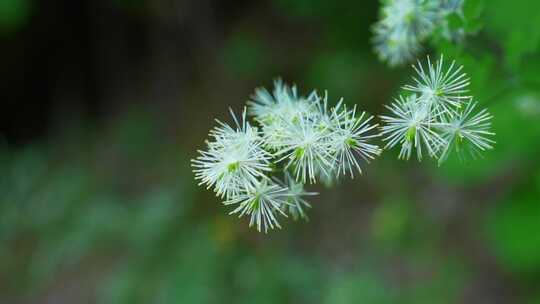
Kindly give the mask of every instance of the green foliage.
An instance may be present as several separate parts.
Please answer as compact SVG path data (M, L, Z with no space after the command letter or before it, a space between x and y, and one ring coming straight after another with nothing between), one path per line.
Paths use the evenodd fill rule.
M357 303L374 303L378 304L391 303L395 303L399 298L393 291L388 289L383 280L372 273L361 273L353 275L343 275L329 286L329 292L323 303L334 304Z
M227 68L227 70L236 75L241 76L253 75L267 68L264 58L270 56L266 51L266 46L256 36L244 34L238 34L232 36L228 41L222 52L223 61Z
M410 223L413 212L410 202L402 201L399 199L392 199L377 207L372 217L372 227L373 239L382 244L395 245L405 240L410 227Z
M511 66L516 66L522 60L525 55L533 53L540 47L540 29L536 21L540 18L540 3L533 1L522 0L512 1L497 0L495 1L490 1L486 8L485 14L488 26L485 28L492 35L496 35L497 39L505 53L505 62Z
M365 103L363 96L369 95L366 92L369 88L364 87L366 74L363 70L371 68L364 60L362 56L355 52L333 52L321 54L315 57L308 73L308 77L307 81L311 87L320 87L331 92L340 92L340 95L343 96L348 104L358 104L359 106ZM359 100L347 100L351 96L359 96Z
M31 13L32 4L30 0L0 0L0 34L8 34L13 33L17 31L23 27L29 20Z
M502 266L509 271L528 274L536 274L540 269L540 235L534 232L538 229L538 224L540 221L540 204L538 199L540 196L540 192L537 188L528 193L527 189L534 185L527 185L522 193L506 199L502 201L490 211L486 221L486 233L490 242L492 250L499 260Z

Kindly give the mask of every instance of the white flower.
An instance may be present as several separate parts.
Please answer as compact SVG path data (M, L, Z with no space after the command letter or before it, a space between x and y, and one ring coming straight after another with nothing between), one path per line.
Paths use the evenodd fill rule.
M437 113L443 112L452 114L456 109L461 107L462 103L471 97L462 95L468 92L467 87L470 82L465 73L461 72L463 65L455 68L455 61L453 61L447 69L443 69L443 55L435 64L431 64L429 56L427 58L427 69L424 69L419 60L417 66L412 65L420 78L413 77L415 85L407 85L403 87L406 90L416 93L420 96L421 101L427 103L430 109Z
M420 100L414 94L404 99L402 95L389 106L385 106L396 116L380 116L382 120L385 124L382 128L382 134L387 136L382 140L387 142L385 148L391 148L398 144L401 144L401 150L399 156L402 159L409 159L412 153L412 149L416 148L418 160L422 159L422 145L427 149L429 156L435 157L438 147L444 144L444 139L433 129L439 125L436 119L440 115L431 115L428 106Z
M295 220L299 218L308 219L305 210L311 206L304 198L317 193L304 191L304 182L314 183L320 180L328 184L332 184L334 176L345 175L348 170L352 178L354 169L361 173L360 158L368 162L381 152L379 147L368 142L377 135L369 133L378 125L371 125L372 117L367 117L364 112L357 116L356 107L349 111L341 99L334 107L329 107L327 91L322 98L314 91L306 97L299 95L295 86L291 87L276 79L272 95L264 88L258 88L248 103L250 113L261 127L261 131L247 123L245 108L239 121L231 110L236 127L217 121L218 125L209 132L210 140L206 142L208 148L192 161L196 179L209 188L213 188L217 195L225 198L224 204L236 206L229 214L250 215L250 226L255 226L259 231L277 228L281 228L277 217L291 215ZM287 178L284 183L274 178L274 171L282 171Z
M294 86L290 87L280 79L276 79L274 82L274 87L273 94L270 94L266 88L259 88L255 90L255 94L252 96L252 100L247 102L250 114L255 116L257 120L264 121L275 116L285 116L289 115L293 116L297 114L297 107L296 103L298 100L297 88Z
M421 45L416 36L410 35L408 31L404 29L398 28L391 31L383 27L376 27L374 31L376 35L373 40L375 45L374 48L380 60L385 61L391 66L395 66L400 65L413 59L417 53L421 50Z
M381 60L386 61L393 66L402 64L412 59L418 52L421 48L420 44L433 30L441 18L441 10L439 1L429 0L391 0L386 1L381 11L381 18L375 25L373 30L375 35L374 39L375 49Z
M258 182L258 178L265 178L265 173L271 171L269 166L271 155L265 151L262 147L263 142L256 129L250 126L246 119L246 111L244 108L241 124L237 119L231 109L231 113L236 124L236 130L227 124L217 121L219 125L210 132L210 136L213 137L213 141L207 143L207 150L203 151L199 150L200 155L195 159L192 160L196 179L200 180L200 184L206 184L208 189L213 186L218 196L230 198L247 189L252 189Z
M454 61L445 70L442 57L433 65L428 57L426 70L419 61L417 66L413 66L419 77L413 77L416 85L407 85L402 88L414 93L405 100L401 97L389 108L395 116L380 116L386 124L382 128L382 133L387 136L382 140L389 141L384 148L391 148L399 143L401 147L399 158L409 159L413 148L417 149L418 160L422 157L422 146L427 148L429 156L439 159L439 165L446 160L451 151L456 150L461 157L464 150L469 151L473 156L478 155L480 151L491 149L494 142L488 137L495 134L489 131L491 117L485 109L471 117L472 112L476 104L472 102L472 97L464 95L468 90L469 80L462 71L462 66L456 68Z
M369 122L373 119L373 115L364 119L366 113L362 112L358 118L356 115L356 106L354 106L352 111L347 111L346 107L342 110L334 109L332 113L333 120L337 122L331 137L336 155L334 161L333 168L337 167L337 177L341 174L345 175L347 171L353 179L355 167L361 175L362 171L359 163L358 156L367 162L382 153L378 146L367 142L375 137L379 137L379 134L374 134L368 135L367 133L371 131L378 126L377 124L371 125Z
M446 123L442 125L442 130L445 143L442 147L442 152L439 161L439 165L446 160L451 150L455 150L462 159L466 150L469 152L473 158L480 156L479 152L492 149L495 141L488 137L495 136L495 133L489 131L491 126L491 121L492 117L485 108L476 114L471 116L472 112L477 104L471 100L467 105L464 110L459 113L452 118Z
M312 183L316 183L316 175L319 171L328 176L328 171L332 164L334 157L331 143L328 137L331 131L326 127L319 124L316 113L311 113L305 116L300 116L298 120L289 122L285 122L285 129L283 133L277 135L281 148L275 153L280 157L279 161L286 161L285 169L292 169L296 180L304 183L308 180Z
M239 218L245 215L250 215L250 220L249 227L255 225L259 233L263 228L265 233L270 229L281 228L276 216L277 214L287 217L286 213L283 211L284 207L289 204L287 201L288 193L287 188L282 187L274 183L268 179L262 179L262 181L255 184L253 188L249 189L245 189L235 196L224 202L225 205L237 205L237 207L228 214L238 214Z
M315 92L306 98L299 96L295 86L290 87L279 79L274 82L273 96L264 88L258 88L248 103L250 110L250 114L254 115L256 120L261 124L266 146L272 150L278 150L282 148L282 144L278 135L286 131L291 123L297 123L301 117L313 111L316 96Z

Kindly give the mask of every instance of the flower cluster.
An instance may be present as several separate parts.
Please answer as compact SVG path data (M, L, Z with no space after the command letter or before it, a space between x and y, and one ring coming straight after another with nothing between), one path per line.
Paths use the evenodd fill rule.
M416 150L417 158L421 160L423 150L427 151L428 156L438 159L439 165L446 160L450 152L455 150L461 158L469 154L473 157L478 156L481 151L492 149L494 141L491 137L495 134L490 131L492 116L484 109L475 114L473 112L477 105L472 96L467 96L469 81L465 73L462 73L462 66L457 67L453 61L445 70L442 57L433 65L428 56L426 69L419 61L417 66L413 66L419 77L413 77L414 84L404 86L403 89L411 93L407 96L400 96L390 106L386 106L392 114L391 116L382 115L381 119L384 123L382 128L383 141L387 142L385 148L391 148L397 145L402 146L398 158L409 159L414 148Z
M449 39L453 39L454 34L449 28L447 17L454 12L460 15L463 0L384 0L380 19L373 27L374 36L373 40L375 50L381 60L387 62L392 66L400 65L409 61L416 57L421 48L421 44L433 33L435 29L440 28L445 38Z
M234 126L216 120L218 125L210 131L206 150L200 150L197 158L192 160L196 179L224 200L223 204L234 208L229 214L250 217L250 226L256 226L258 231L280 228L279 216L307 219L306 210L312 206L304 198L317 193L304 191L304 184L320 182L329 183L342 176L348 175L353 179L356 172L362 173L361 164L369 162L381 153L381 149L371 140L382 135L385 149L401 146L399 158L408 160L415 150L419 161L426 154L442 164L453 150L461 157L469 154L475 157L482 151L493 148L494 141L490 130L492 117L485 109L475 112L477 104L468 94L469 79L454 62L445 67L442 57L433 64L427 57L427 67L419 63L413 67L417 74L413 83L402 87L408 94L399 96L392 104L385 106L392 114L379 116L383 123L379 134L373 121L373 117L357 111L356 106L348 108L342 99L330 107L327 93L321 96L315 91L306 96L300 95L295 86L290 87L277 79L272 93L263 88L257 89L239 118L231 110ZM256 123L252 126L246 117L252 115ZM276 175L284 175L284 181L280 180Z
M290 215L294 218L307 218L305 210L311 206L303 197L316 194L304 190L304 183L315 183L319 180L330 181L348 173L353 179L355 172L362 173L360 163L368 162L381 152L378 146L369 142L379 134L373 134L378 125L370 123L373 118L364 112L358 113L356 107L348 108L340 99L334 107L329 106L328 95L320 96L315 91L307 96L299 95L295 86L290 87L277 79L272 93L263 88L258 89L248 103L249 111L259 126L253 126L247 121L245 108L240 120L231 112L235 125L234 127L219 121L217 127L210 131L210 140L206 142L207 147L192 163L196 177L203 184L215 191L218 196L224 198L224 204L236 207L229 213L250 216L250 226L256 226L258 231L279 228L278 217ZM282 171L286 181L281 181L273 175Z

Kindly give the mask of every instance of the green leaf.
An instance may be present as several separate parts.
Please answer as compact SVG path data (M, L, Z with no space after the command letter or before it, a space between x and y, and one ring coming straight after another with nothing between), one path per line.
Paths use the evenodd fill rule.
M490 247L500 262L500 265L508 270L523 273L534 273L540 270L540 234L535 232L540 231L540 204L538 200L538 194L529 192L525 188L521 195L510 197L491 209L486 221L486 234L490 244Z

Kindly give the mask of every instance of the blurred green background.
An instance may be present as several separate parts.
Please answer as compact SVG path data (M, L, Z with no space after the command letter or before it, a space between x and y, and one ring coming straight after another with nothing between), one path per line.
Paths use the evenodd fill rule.
M457 60L471 77L471 94L493 113L497 144L483 159L462 163L454 159L438 168L435 162L397 161L397 151L388 151L365 168L364 175L329 188L318 186L308 188L321 194L313 199L309 223L284 221L284 229L264 235L248 228L248 220L227 216L228 211L212 193L195 184L189 161L203 145L214 118L228 121L228 106L239 111L257 86L270 86L276 76L298 84L302 93L328 89L333 101L343 96L348 105L354 104L378 116L413 73L410 67L392 69L377 60L372 51L370 27L378 18L379 1L279 0L257 1L181 0L39 1L25 0L0 0L1 91L3 95L0 128L0 303L516 303L540 303L540 43L540 2L527 0L465 0L465 29L468 35L463 43L453 45L435 36L425 46L424 53Z

